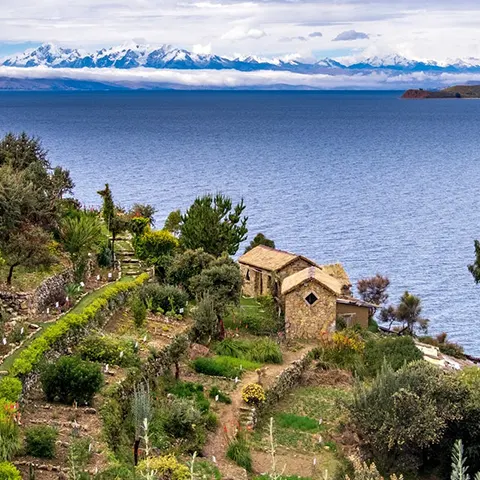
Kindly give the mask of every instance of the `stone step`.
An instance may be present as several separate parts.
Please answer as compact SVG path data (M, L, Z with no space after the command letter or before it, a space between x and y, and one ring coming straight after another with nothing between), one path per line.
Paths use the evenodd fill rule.
M123 264L136 264L140 263L140 260L136 258L130 257L132 258L128 258L120 259L120 262Z

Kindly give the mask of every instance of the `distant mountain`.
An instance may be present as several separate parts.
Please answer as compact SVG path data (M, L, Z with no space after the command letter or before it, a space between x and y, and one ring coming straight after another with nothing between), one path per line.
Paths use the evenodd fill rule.
M63 48L50 43L0 60L0 66L29 68L30 67L69 68L73 69L94 68L134 69L139 67L159 69L199 70L197 69L216 70L232 69L245 72L262 70L287 71L297 73L329 73L373 71L383 70L398 74L403 72L472 73L480 72L480 60L472 58L456 60L444 63L433 61L414 61L398 55L366 58L348 64L329 58L310 63L297 60L268 59L252 56L229 58L211 54L197 54L167 45L158 48L135 44L129 44L100 50L90 53L80 49Z

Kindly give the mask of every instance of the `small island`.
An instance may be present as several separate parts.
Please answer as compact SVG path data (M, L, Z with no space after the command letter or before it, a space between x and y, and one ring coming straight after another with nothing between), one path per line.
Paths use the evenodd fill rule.
M480 98L480 85L457 85L436 91L432 91L421 89L409 89L403 94L401 98L406 99L422 99L455 98Z

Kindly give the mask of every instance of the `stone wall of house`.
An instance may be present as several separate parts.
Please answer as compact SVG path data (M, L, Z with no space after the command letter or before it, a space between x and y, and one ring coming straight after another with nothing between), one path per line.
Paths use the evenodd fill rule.
M243 264L239 264L243 280L243 286L242 291L243 295L248 297L252 297L256 296L255 291L255 281L257 273L254 269L248 266ZM247 272L249 277L247 279Z
M318 338L320 332L328 329L336 321L336 298L334 294L316 282L310 280L297 287L286 295L284 299L285 309L285 332L287 338ZM318 299L312 306L307 302L306 298L312 292Z
M277 279L280 280L280 283L287 277L312 266L312 265L301 258L297 258L297 259L282 269L279 270L276 275Z

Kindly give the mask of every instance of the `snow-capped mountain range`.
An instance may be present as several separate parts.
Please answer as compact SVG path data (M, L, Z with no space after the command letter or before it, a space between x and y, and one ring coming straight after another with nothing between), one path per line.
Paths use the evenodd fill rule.
M448 73L480 73L480 59L470 58L441 63L434 61L414 61L398 55L378 56L355 61L343 62L329 58L310 63L297 60L268 59L252 56L229 58L211 54L199 54L167 45L158 48L142 45L132 44L100 50L90 53L80 49L63 48L49 43L19 54L0 59L0 66L9 67L39 67L79 69L83 68L94 69L132 69L140 67L156 69L199 70L221 70L230 69L246 72L268 70L300 73L353 72L386 70L392 73L415 72Z

